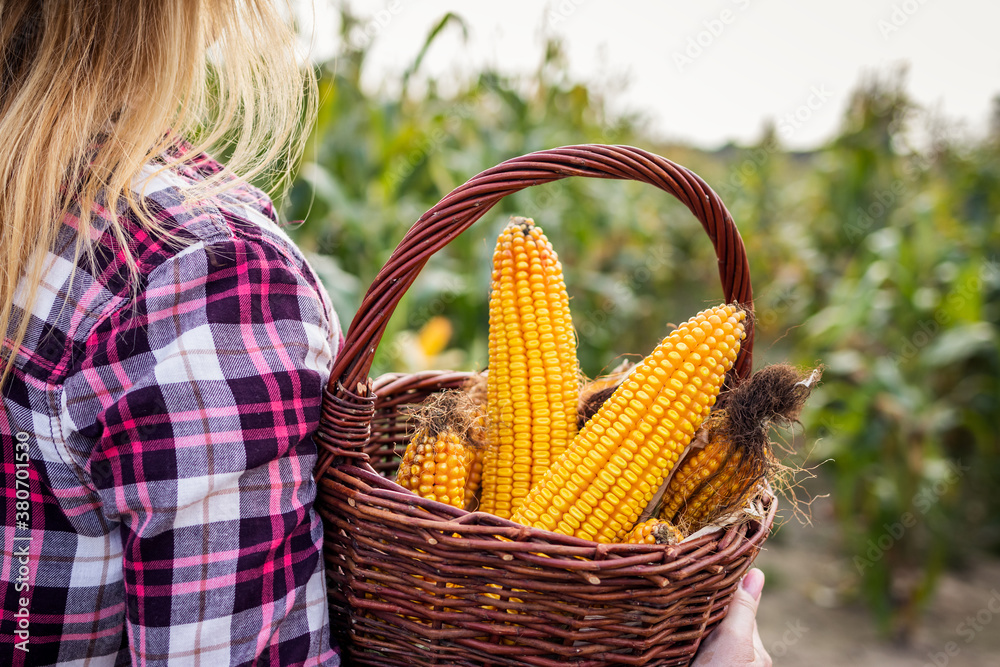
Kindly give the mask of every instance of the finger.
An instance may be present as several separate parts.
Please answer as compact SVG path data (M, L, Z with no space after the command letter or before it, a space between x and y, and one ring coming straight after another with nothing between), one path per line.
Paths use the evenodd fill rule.
M751 568L744 576L740 587L751 595L755 601L759 601L765 581L764 573L758 568Z
M764 582L764 573L755 567L747 573L734 594L728 613L724 621L737 636L749 637L755 632L756 624L755 618Z
M693 667L713 667L717 665L756 665L758 657L762 654L766 656L757 631L755 616L764 581L764 574L756 568L748 572L735 592L730 604L727 614L720 624L702 643ZM769 664L769 658L765 658L760 664Z

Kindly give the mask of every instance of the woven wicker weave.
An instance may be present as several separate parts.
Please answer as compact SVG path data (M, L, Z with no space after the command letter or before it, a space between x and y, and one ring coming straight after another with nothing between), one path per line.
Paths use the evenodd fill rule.
M697 175L663 158L632 147L585 145L542 151L513 159L478 175L451 193L413 225L374 281L350 327L327 388L319 433L318 508L325 524L325 557L334 634L344 648L347 665L686 665L704 637L722 619L735 588L769 532L777 504L770 495L758 499L760 518L669 547L652 545L603 545L524 526L481 512L470 513L415 496L382 476L393 474L406 441L407 427L398 407L420 401L433 392L462 385L468 373L432 372L367 379L376 347L396 304L429 258L509 194L530 186L573 176L635 180L653 185L679 198L701 222L715 247L725 299L753 307L746 251L731 218L716 194ZM753 339L750 331L733 370L739 378L750 373Z

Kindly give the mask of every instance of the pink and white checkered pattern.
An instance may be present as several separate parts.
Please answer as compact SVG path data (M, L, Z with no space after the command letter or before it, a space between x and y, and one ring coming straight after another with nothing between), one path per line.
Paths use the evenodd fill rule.
M16 310L14 320L29 317L29 333L17 356L12 380L4 387L0 434L5 492L0 586L5 591L0 634L0 664L99 666L133 665L339 665L339 655L331 645L321 550L323 529L313 506L316 490L312 475L317 450L311 435L318 427L322 391L343 338L326 292L299 250L279 226L271 203L261 191L242 183L196 208L183 205L181 190L222 167L203 153L185 168L152 177L150 170L136 185L162 224L194 242L180 251L152 237L125 215L131 242L127 251L102 229L111 212L96 208L98 259L94 266L83 259L71 283L76 217L65 219L32 308ZM131 300L124 252L137 258L141 273L140 298Z

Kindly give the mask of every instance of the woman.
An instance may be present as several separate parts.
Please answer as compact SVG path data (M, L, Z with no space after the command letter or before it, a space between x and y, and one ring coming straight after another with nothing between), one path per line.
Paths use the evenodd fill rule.
M340 661L331 647L312 472L321 393L337 349L339 329L327 295L297 248L280 228L268 197L232 174L256 175L273 164L293 165L313 110L313 82L296 64L293 35L272 0L129 0L0 0L0 43L3 55L0 126L6 149L0 155L0 212L3 273L0 322L5 327L2 444L8 490L20 483L26 492L8 499L4 564L5 596L0 664L88 664L337 665ZM226 169L202 152L225 135L237 142Z
M0 325L4 330L0 440L8 492L2 572L5 601L0 630L0 664L123 664L338 665L340 656L331 644L312 471L321 395L342 337L327 294L300 252L280 227L269 198L246 181L271 169L280 184L297 159L314 114L315 82L294 56L294 35L271 0L0 0L0 132L6 147L0 154L0 219ZM233 146L225 168L205 153L224 139Z

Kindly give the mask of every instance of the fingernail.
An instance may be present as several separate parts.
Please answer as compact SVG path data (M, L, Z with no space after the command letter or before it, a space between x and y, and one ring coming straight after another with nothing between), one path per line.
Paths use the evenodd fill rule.
M764 583L765 578L763 573L760 569L754 568L746 573L741 583L741 587L752 596L755 600L759 600Z

